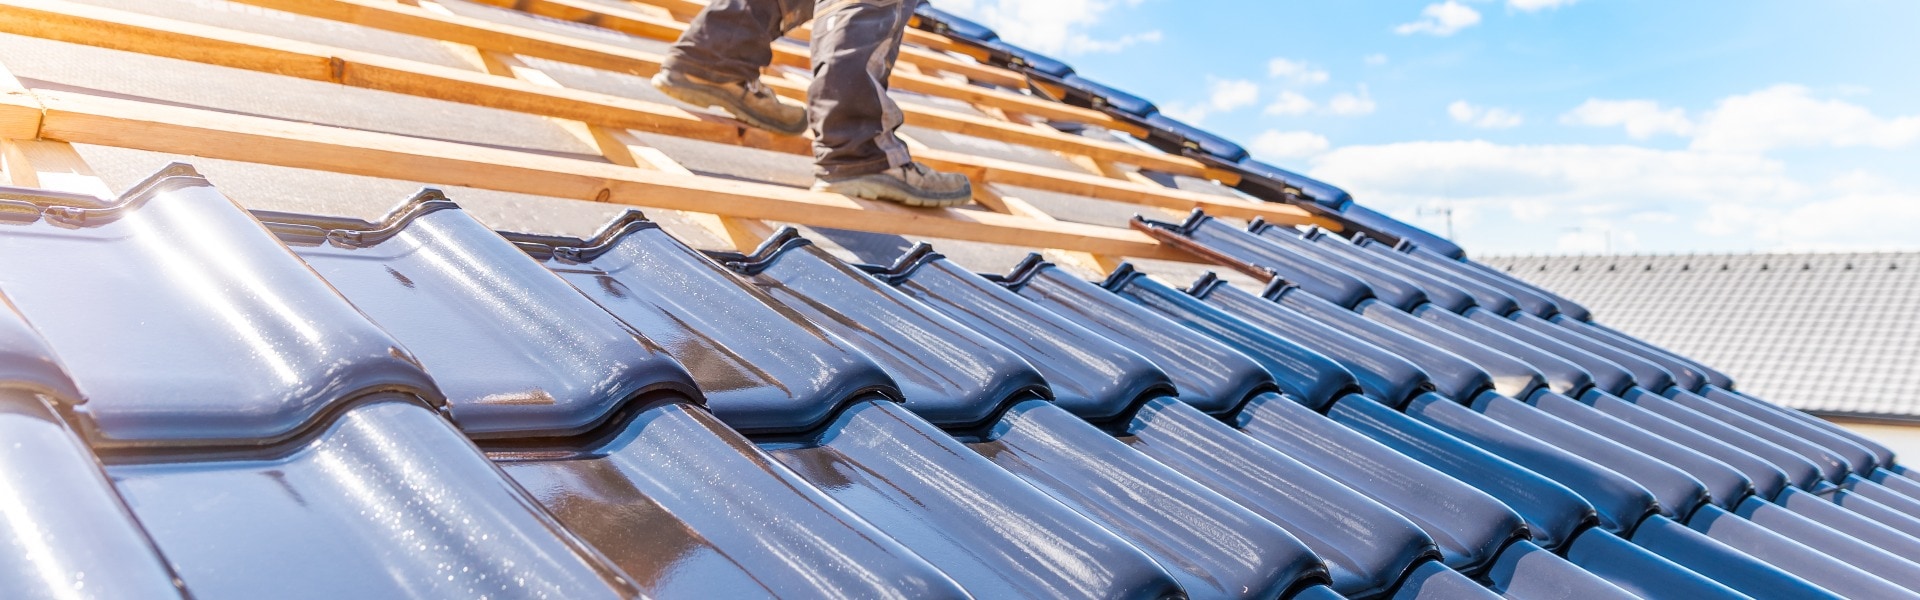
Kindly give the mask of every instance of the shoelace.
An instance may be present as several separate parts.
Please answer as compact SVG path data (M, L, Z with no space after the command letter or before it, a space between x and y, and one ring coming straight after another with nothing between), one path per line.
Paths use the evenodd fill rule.
M751 95L758 98L766 98L773 95L772 91L762 82L756 79L743 82L743 86L746 92Z

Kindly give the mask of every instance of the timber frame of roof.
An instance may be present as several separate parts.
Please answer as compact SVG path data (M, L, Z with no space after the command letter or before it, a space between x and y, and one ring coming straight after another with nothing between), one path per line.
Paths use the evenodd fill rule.
M639 99L566 88L522 58L531 57L644 77L657 72L664 57L608 43L461 16L432 0L243 0L239 3L439 41L470 62L470 70L59 0L0 0L1 32L544 116L599 152L602 161L238 114L133 98L25 86L0 64L0 131L10 183L108 197L114 195L71 145L88 144L679 211L742 250L753 248L775 230L770 221L883 233L1046 248L1055 260L1103 272L1125 257L1198 260L1129 229L1062 221L1005 191L1014 186L1173 211L1202 209L1211 214L1289 224L1341 227L1292 205L1175 189L1142 174L1142 170L1233 184L1239 176L1143 145L1063 132L1089 126L1144 139L1145 130L1103 113L1030 94L1027 75L974 60L967 45L937 33L911 29L891 84L898 90L964 102L980 114L903 102L907 124L1054 152L1084 170L1072 171L916 146L916 160L971 177L981 209L917 209L776 185L697 175L633 135L640 132L808 155L808 140L756 130L729 118ZM482 0L490 4L656 40L674 40L703 4L692 0L630 0L623 5L578 0ZM804 98L806 83L780 67L807 64L806 50L796 45L775 44L775 63L764 80L782 95Z

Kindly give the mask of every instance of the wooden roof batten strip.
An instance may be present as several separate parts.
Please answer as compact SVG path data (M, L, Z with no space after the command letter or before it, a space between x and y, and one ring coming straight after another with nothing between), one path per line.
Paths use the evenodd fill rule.
M56 40L354 86L679 137L810 156L809 144L804 138L775 135L728 118L625 97L538 85L508 77L411 61L391 57L56 0L0 0L0 31ZM1218 215L1299 224L1319 224L1319 220L1294 207L1149 186L1090 175L958 153L927 150L916 157L933 167L966 173L980 182L992 182L1141 205L1185 210L1199 208Z
M926 210L774 185L690 175L504 149L55 90L28 89L43 108L37 139L150 151L525 194L627 204L823 226L1003 244L1034 245L1183 260L1195 259L1133 232L1109 227L1043 221L970 210Z
M846 228L1002 244L1035 245L1192 261L1192 257L1131 231L1115 228L1034 220L977 211L915 209L765 184L732 181L509 150L76 93L27 89L0 64L0 138L9 183L110 197L108 187L92 172L70 144L81 143L358 175L420 181L498 191L609 202Z

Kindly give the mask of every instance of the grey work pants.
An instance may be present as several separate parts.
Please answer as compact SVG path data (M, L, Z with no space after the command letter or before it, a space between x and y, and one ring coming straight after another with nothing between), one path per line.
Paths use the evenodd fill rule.
M840 178L876 173L909 163L908 147L893 133L904 121L901 111L888 95L888 82L906 27L919 0L820 0L817 4L808 0L713 0L674 45L664 64L667 69L712 81L739 82L756 79L772 59L771 44L802 23L813 19L811 50L812 82L808 91L809 126L814 137L814 152L818 176Z

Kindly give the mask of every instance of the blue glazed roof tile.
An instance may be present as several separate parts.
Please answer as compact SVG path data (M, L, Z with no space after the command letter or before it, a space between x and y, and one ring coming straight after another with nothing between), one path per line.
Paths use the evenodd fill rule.
M158 445L222 440L236 444L266 444L296 436L337 404L374 391L398 391L438 402L440 393L412 357L318 279L246 213L188 170L178 167L158 175L119 200L78 205L65 198L47 198L36 221L0 230L0 251L10 258L0 266L0 288L46 339L84 394L83 429L97 445Z

